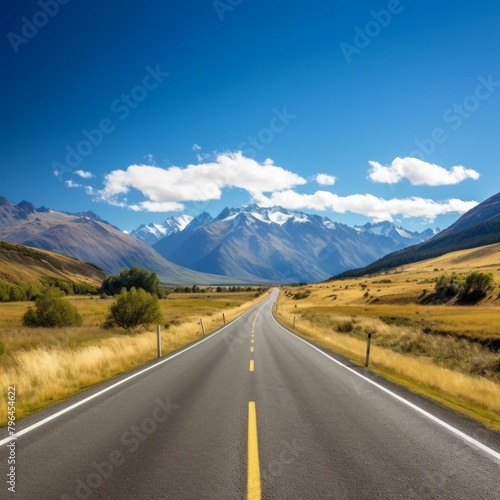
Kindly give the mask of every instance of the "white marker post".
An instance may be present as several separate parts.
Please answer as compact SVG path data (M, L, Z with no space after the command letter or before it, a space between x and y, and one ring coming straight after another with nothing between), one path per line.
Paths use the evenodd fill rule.
M204 319L200 318L200 322L202 330L203 336L205 336L205 334L206 336L205 329L204 325L203 320Z

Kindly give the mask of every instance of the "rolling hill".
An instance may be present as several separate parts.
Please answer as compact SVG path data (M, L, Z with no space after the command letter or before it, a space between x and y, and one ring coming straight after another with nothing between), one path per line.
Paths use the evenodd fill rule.
M85 263L69 257L52 252L30 248L26 246L0 241L0 280L17 285L47 279L57 279L90 285L99 288L105 277L105 273L93 265Z

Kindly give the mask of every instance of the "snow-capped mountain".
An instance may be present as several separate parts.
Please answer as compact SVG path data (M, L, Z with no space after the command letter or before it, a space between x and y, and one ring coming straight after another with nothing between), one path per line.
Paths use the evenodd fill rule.
M169 217L162 223L156 223L144 224L129 233L130 235L147 243L152 245L161 239L173 233L183 231L186 227L193 219L193 217L186 215L182 215L177 217Z
M253 276L283 282L306 281L319 281L344 270L365 265L397 249L423 241L425 237L388 223L375 224L354 228L332 221L327 217L284 209L280 207L261 208L256 205L249 205L242 208L225 208L216 218L194 227L192 222L184 231L171 234L152 245L160 254L175 263L201 271L226 275Z
M422 232L415 232L407 230L400 226L399 227L388 221L384 221L377 223L368 223L362 226L354 226L355 229L361 232L369 232L376 235L381 235L391 238L397 245L399 242L399 248L402 248L423 242L440 232L440 228L433 229L429 228Z

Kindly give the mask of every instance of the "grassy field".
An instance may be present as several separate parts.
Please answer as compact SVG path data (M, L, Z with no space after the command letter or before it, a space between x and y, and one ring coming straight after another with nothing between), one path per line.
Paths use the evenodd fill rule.
M482 421L493 428L500 429L500 270L500 244L457 252L435 259L405 266L379 275L298 287L283 287L279 298L278 317L286 325L291 327L295 315L297 332L346 357L357 364L364 364L367 334L372 333L372 351L370 369ZM445 305L431 305L427 299L434 290L435 279L444 272L466 273L474 270L481 270L493 273L496 285L483 300L474 305L460 305L453 301Z
M101 326L113 299L86 297L70 297L83 317L83 327L52 329L22 327L21 317L30 304L26 302L10 303L0 303L0 339L5 349L4 354L0 354L0 386L5 394L8 386L15 385L17 389L17 417L21 418L40 409L77 393L82 390L156 358L156 329L129 332L119 329L105 330ZM164 318L162 329L162 353L166 354L198 339L203 335L199 321L202 317L207 334L223 325L223 312L227 321L231 321L267 295L256 296L256 292L172 294L160 302ZM0 407L0 427L6 424L6 404Z

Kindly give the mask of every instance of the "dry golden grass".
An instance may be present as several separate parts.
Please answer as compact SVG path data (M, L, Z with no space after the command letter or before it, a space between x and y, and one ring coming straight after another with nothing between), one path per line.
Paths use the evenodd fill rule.
M155 329L139 332L125 332L121 330L105 330L95 324L101 324L112 301L86 298L71 298L84 318L84 325L79 328L53 329L35 329L16 326L0 328L0 337L5 345L6 353L0 356L0 386L4 392L8 386L15 385L17 389L17 417L21 418L39 409L66 398L88 387L156 358L156 338ZM162 353L166 354L197 340L202 336L199 318L203 316L206 333L211 332L223 325L222 311L229 322L268 295L255 298L255 292L241 293L222 293L211 296L200 294L172 295L160 303L169 328L162 327ZM18 325L27 304L0 304L0 315L5 325L5 316ZM0 425L6 425L6 404L0 407Z
M279 299L278 318L289 327L296 315L296 331L359 364L364 364L367 333L373 333L372 344L371 368L441 402L479 419L492 427L500 429L500 355L486 347L500 340L500 244L457 252L434 259L402 267L380 275L283 289ZM444 272L466 273L478 269L493 273L497 287L480 303L474 306L444 305L422 305L418 300L434 291L434 279Z
M3 241L0 241L0 279L8 282L17 284L38 281L43 278L53 278L87 284L94 287L98 288L105 276L104 272L90 265L69 257L49 251L28 247Z

